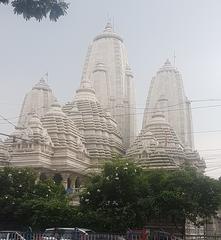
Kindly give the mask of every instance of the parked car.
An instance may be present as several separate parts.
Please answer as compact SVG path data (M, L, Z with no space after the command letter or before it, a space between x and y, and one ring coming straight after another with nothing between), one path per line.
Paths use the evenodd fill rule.
M47 229L46 229L43 235L43 240L86 240L86 237L90 234L96 233L95 232L89 229L79 228L49 228Z
M16 231L0 231L0 240L27 240L21 235L22 234Z

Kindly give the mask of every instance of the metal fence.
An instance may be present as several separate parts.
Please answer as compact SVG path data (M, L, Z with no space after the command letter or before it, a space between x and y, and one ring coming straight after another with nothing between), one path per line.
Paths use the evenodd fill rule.
M187 235L183 238L186 240L221 240L221 235Z
M77 234L57 236L56 235L52 236L46 236L42 233L19 232L11 231L0 231L0 240L182 240L180 239L187 240L221 240L221 235L192 235L180 236L165 234L155 234L143 236L136 235L132 235L129 237L125 234L114 234L98 233L85 235L83 234Z

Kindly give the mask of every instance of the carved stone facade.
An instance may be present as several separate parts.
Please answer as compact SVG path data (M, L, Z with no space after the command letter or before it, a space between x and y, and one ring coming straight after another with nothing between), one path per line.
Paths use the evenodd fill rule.
M100 168L103 163L113 157L125 154L121 135L118 129L116 121L112 118L110 114L103 110L95 95L95 91L91 86L90 82L82 82L80 87L77 91L73 102L67 104L62 108L54 97L50 88L42 79L38 84L26 96L23 105L18 124L15 130L5 142L0 142L0 166L10 165L17 167L33 167L43 174L50 176L60 174L66 186L70 185L71 178L76 183L77 178L83 177L93 170ZM50 92L51 98L46 97ZM48 111L42 112L42 108ZM47 91L43 94L42 95L42 91ZM25 106L33 106L31 107L23 107ZM53 103L50 102L54 99Z
M95 37L91 45L89 46L83 70L82 81L88 80L91 82L96 94L97 98L104 110L107 110L116 121L123 138L124 145L127 147L132 143L136 135L136 126L135 101L134 90L133 75L129 66L127 56L126 49L122 38L114 32L110 23L108 23L102 33Z
M125 155L127 149L126 156L133 160L145 169L157 168L176 169L187 163L203 171L205 167L205 163L194 150L190 104L184 93L182 80L178 71L167 61L152 80L144 114L142 130L136 139L135 103L134 97L133 75L128 64L126 51L121 37L114 32L109 22L103 32L96 37L89 48L84 67L80 86L73 100L62 107L56 100L50 88L44 79L40 80L25 97L16 129L5 142L0 142L0 166L10 165L18 167L33 167L48 175L60 174L67 186L69 186L72 179L77 187L80 182L79 178L100 167L106 161L114 156Z
M105 160L109 160L114 156L123 155L125 152L123 147L122 138L117 126L116 122L111 116L108 112L105 112L96 98L94 89L92 87L90 82L84 81L76 92L73 102L67 104L63 107L63 111L74 121L76 125L83 135L85 139L85 145L90 155L91 160L94 167L99 167L103 164Z
M44 116L44 115L49 109L50 105L54 102L55 98L50 87L49 86L46 82L44 78L41 78L39 82L33 87L31 91L27 93L24 99L20 113L19 119L18 122L18 127L24 128L28 125L27 124L33 113L35 113L40 117Z
M181 75L177 69L173 67L169 60L167 60L164 65L160 68L155 77L153 77L150 86L146 103L146 106L143 119L143 128L152 120L152 116L156 111L161 110L164 114L167 120L175 131L179 139L185 147L189 147L194 150L194 144L192 130L192 125L191 106L190 102L186 96L184 90L183 83Z
M181 142L178 138L174 130L168 122L162 112L156 112L152 117L151 121L143 128L133 144L127 151L127 157L133 160L140 166L144 169L155 169L159 168L170 169L177 169L181 167L186 164L192 165L201 171L204 171L205 167L205 162L202 160L197 152L190 149L185 149Z

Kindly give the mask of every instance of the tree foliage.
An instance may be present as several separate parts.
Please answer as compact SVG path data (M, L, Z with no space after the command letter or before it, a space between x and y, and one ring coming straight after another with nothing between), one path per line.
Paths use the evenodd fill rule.
M0 0L0 3L7 4L11 4L13 8L14 13L19 15L23 15L23 16L27 21L31 18L35 18L36 20L40 21L45 17L49 16L50 20L55 21L57 21L59 17L64 16L67 12L69 5L66 1L60 0L14 0L10 2L9 0Z
M31 226L35 229L41 229L53 225L59 225L66 222L65 216L71 215L71 209L64 189L62 185L57 185L53 180L37 181L37 175L33 170L29 169L3 168L0 172L0 193L1 191L0 200L0 226L10 228L20 228L23 226Z
M120 231L126 229L133 226L134 221L136 221L136 214L137 202L140 196L139 186L140 176L141 170L129 162L119 161L116 163L107 163L104 167L103 172L99 175L93 177L87 187L87 190L82 194L80 202L82 212L91 216L88 220L89 222L87 224L98 230L103 231L101 230ZM91 219L91 223L89 220Z
M91 227L99 230L114 231L119 232L124 231L129 227L133 228L142 227L151 224L157 223L168 224L172 224L177 227L184 225L186 218L195 224L200 224L202 220L210 217L216 214L221 201L220 195L221 191L220 183L190 168L175 171L159 170L152 170L147 172L143 171L130 162L121 160L116 162L106 164L101 174L93 177L87 186L86 191L82 194L80 202L81 211L87 216L87 224Z
M78 226L91 228L98 231L124 232L129 228L141 228L146 225L157 224L161 223L165 225L170 224L178 228L184 225L186 218L198 226L202 221L215 215L221 203L221 183L202 174L191 168L176 171L156 170L144 171L132 163L126 160L115 160L112 162L106 163L101 173L93 176L89 179L84 192L81 194L79 207L71 206L70 201L62 185L44 177L39 180L36 174L32 169L27 169L5 168L0 170L0 226L7 229L12 228L17 229L29 226L36 230L42 230L48 227L64 226L69 227Z

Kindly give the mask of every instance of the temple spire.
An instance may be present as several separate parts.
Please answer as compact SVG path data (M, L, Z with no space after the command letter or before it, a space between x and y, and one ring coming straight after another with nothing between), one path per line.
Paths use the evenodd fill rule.
M97 99L95 95L95 91L92 85L91 81L90 81L86 78L85 78L81 81L79 89L76 92L76 94L74 98L74 101L85 100L97 101Z
M181 141L184 146L189 146L194 150L194 144L192 132L192 123L191 110L189 104L187 104L187 98L184 90L182 78L179 72L171 63L168 58L161 68L157 71L156 75L152 78L151 87L148 94L143 120L143 127L146 127L150 121L152 121L153 109L155 109L159 100L160 100L161 109L165 115L167 121L174 129L178 137Z
M29 121L33 114L34 113L36 113L39 117L43 117L45 113L49 110L50 106L54 101L55 98L53 94L51 89L47 83L44 77L42 77L26 95L24 99L17 126L22 128L26 127Z
M128 66L127 52L122 38L118 34L114 32L111 22L107 21L104 31L96 36L88 49L83 71L82 84L85 85L85 79L90 82L95 90L96 96L101 105L105 109L109 109L111 115L116 121L123 137L125 146L128 147L133 140L136 133L135 107L133 75Z

